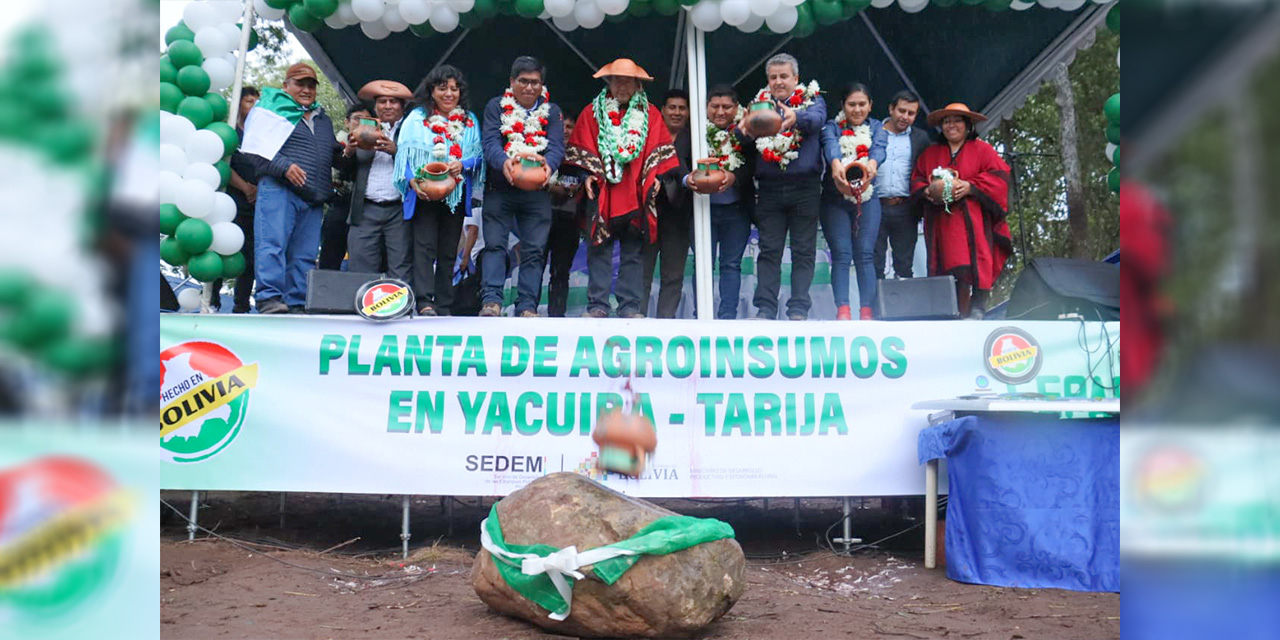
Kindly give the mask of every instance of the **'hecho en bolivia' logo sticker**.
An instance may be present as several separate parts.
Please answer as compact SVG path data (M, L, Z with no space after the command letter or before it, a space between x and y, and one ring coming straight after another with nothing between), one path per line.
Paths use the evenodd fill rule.
M372 281L362 286L357 293L355 303L358 314L367 319L378 321L395 319L407 315L413 308L414 296L407 283L396 279L387 278Z
M1008 384L1018 385L1033 380L1039 372L1043 363L1043 355L1037 341L1029 333L1014 327L1000 327L987 338L984 349L984 363L988 371L997 379Z
M161 446L165 459L179 464L202 461L220 452L236 438L245 420L251 390L257 385L258 363L245 365L238 356L220 344L192 340L161 351Z

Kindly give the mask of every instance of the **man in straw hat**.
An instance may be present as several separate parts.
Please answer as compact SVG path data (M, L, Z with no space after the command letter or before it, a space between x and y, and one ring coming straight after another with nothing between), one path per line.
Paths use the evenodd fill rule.
M363 86L358 93L359 99L371 105L380 135L372 149L359 148L356 136L349 136L343 153L347 159L344 174L354 173L351 202L348 217L348 244L349 271L371 273L384 272L390 277L407 281L410 267L410 241L408 227L402 215L402 197L394 184L396 141L408 101L412 98L412 93L404 84L389 80L374 80Z
M615 292L618 317L645 317L640 305L642 296L643 245L655 243L657 236L657 196L663 180L685 183L688 171L680 167L671 138L658 108L648 102L641 82L654 79L631 59L621 58L600 68L592 77L605 79L606 86L578 118L566 152L565 164L587 173L585 184L587 214L590 220L588 259L588 317L603 318L609 315L609 295L614 241L619 244L619 263Z

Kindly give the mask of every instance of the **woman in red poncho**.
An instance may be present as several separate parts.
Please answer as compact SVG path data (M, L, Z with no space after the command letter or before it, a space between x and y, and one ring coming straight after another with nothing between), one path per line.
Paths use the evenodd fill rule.
M664 180L683 180L672 142L658 109L649 103L640 81L654 79L630 59L622 58L602 67L593 77L606 79L607 86L580 115L567 146L564 164L586 173L586 203L589 225L587 317L603 318L608 316L614 241L620 244L616 291L618 317L645 317L640 305L642 290L643 245L656 242L656 196Z
M911 188L913 203L923 209L929 276L951 275L955 277L959 310L962 316L980 320L984 315L990 291L1012 252L1011 234L1007 221L1009 167L989 144L977 138L975 124L987 118L961 103L953 103L928 115L929 126L941 126L943 142L929 147L921 153L913 170Z

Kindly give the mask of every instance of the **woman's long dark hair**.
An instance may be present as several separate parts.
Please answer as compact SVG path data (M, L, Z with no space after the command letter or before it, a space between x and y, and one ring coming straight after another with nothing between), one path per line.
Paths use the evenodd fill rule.
M469 101L469 90L463 74L458 68L448 64L444 64L434 68L424 77L414 93L414 101L429 113L435 106L432 96L433 89L451 79L455 81L459 89L459 97L458 106L464 110L470 110Z

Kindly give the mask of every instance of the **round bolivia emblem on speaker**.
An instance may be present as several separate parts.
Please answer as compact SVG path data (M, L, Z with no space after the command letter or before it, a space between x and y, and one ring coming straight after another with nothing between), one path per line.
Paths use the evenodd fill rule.
M398 279L384 278L368 282L359 289L356 295L355 305L358 313L364 318L376 321L385 321L405 317L414 307L414 297L409 285Z

